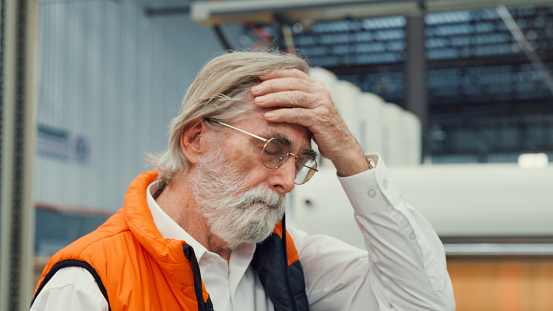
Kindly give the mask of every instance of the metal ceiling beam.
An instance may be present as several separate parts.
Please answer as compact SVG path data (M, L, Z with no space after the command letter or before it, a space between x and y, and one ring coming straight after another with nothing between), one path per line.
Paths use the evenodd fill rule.
M194 21L200 24L211 25L234 22L252 22L271 23L277 14L292 22L306 20L318 21L331 20L338 20L346 18L362 18L397 15L415 15L434 12L441 12L463 10L474 10L488 8L494 8L499 5L514 6L528 6L553 5L553 0L422 0L317 0L266 0L262 1L242 0L235 1L222 1L218 2L206 1L195 1L191 3L191 14Z

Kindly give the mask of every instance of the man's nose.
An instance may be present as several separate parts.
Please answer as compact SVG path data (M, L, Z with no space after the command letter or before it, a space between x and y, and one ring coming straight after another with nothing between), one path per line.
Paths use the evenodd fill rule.
M296 173L295 162L295 157L291 154L282 165L276 169L272 170L270 180L270 186L276 191L282 194L290 193L295 187L295 177Z

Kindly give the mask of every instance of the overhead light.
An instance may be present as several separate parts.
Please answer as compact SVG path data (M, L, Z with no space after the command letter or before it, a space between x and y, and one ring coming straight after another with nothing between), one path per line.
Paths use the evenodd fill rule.
M528 154L523 154L519 155L518 162L519 167L525 169L539 169L546 168L548 165L548 158L547 154L543 153L526 153Z

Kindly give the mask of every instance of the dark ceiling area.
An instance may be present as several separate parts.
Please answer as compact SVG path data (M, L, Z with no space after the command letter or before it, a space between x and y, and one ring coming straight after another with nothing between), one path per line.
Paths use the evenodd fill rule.
M448 162L513 162L521 152L553 152L553 26L553 7L519 7L507 10L523 38L515 38L516 33L508 26L499 9L424 14L424 56L420 58L425 64L426 72L421 73L422 78L426 78L426 97L428 101L428 130L425 140L425 155ZM297 53L307 58L311 65L323 67L333 72L341 79L349 81L359 86L363 91L377 94L389 102L406 107L406 64L409 20L404 15L356 20L352 19L315 23L308 26L297 24L292 27Z

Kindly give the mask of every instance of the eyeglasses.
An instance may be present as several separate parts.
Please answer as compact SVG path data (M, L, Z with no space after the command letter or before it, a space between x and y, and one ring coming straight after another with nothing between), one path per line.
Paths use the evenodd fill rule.
M280 138L274 138L266 139L219 121L213 120L208 120L238 131L251 136L265 142L265 144L261 152L262 156L262 162L264 166L270 169L276 169L283 165L286 162L290 155L294 156L295 160L295 184L300 185L305 183L310 180L313 175L317 172L317 163L315 157L307 154L301 155L297 155L291 152L291 148L290 143Z

